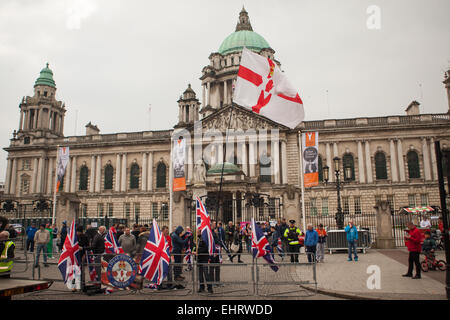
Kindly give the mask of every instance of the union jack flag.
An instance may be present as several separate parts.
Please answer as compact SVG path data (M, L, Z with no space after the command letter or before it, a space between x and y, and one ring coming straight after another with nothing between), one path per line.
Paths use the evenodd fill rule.
M110 254L122 254L125 252L122 248L117 242L114 231L116 230L113 227L109 229L108 233L105 238L105 253Z
M148 240L144 249L139 267L139 274L143 276L153 283L160 285L168 273L168 271L170 260L169 246L164 236L161 232L155 219L153 219L153 223Z
M214 256L219 256L219 263L223 263L222 252L222 246L218 244L215 244L215 249Z
M64 282L66 283L75 279L75 268L80 266L81 262L81 254L75 229L75 220L73 220L68 234L65 240L62 251L58 263L58 267L63 277Z
M191 242L190 240L186 242L185 249L185 255L184 259L189 266L190 267L191 267L192 261L192 257L191 259L192 253ZM188 231L183 235L182 239L188 239L193 236L192 232Z
M96 281L97 279L97 275L94 264L94 255L92 250L90 250L86 252L86 257L87 265L89 270L90 280L92 281Z
M196 203L196 210L197 230L200 229L202 238L208 246L208 251L210 256L214 255L215 248L215 244L211 228L210 217L207 212L201 200L197 196Z
M252 250L253 258L263 257L270 265L271 269L276 272L278 271L279 267L275 263L272 249L267 239L264 235L260 227L256 225L254 220L252 217Z
M278 238L277 243L277 251L280 257L284 257L285 253L284 255L284 250L282 244L281 238Z

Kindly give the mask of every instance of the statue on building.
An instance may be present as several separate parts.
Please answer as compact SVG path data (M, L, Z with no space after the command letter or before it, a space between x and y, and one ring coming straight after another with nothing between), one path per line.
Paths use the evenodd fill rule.
M206 171L205 166L202 160L198 160L195 165L194 170L194 184L205 184L206 178Z

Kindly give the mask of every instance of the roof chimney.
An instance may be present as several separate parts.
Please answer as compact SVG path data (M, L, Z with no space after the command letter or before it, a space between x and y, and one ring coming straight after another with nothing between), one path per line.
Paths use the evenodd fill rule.
M405 110L408 116L413 115L419 115L420 113L419 105L421 104L414 100L415 101L412 101L406 109L407 110Z
M91 124L91 122L90 122L85 126L86 128L86 135L96 135L100 133L100 132L99 128L95 125Z

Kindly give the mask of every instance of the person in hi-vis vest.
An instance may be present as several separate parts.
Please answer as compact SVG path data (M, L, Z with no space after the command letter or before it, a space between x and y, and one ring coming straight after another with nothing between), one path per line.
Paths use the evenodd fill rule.
M13 241L9 240L9 231L2 231L0 234L0 277L10 277L10 272L13 268L15 245Z

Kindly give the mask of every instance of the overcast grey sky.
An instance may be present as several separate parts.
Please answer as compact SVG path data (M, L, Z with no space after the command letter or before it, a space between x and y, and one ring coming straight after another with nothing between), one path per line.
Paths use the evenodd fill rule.
M200 77L202 68L209 63L208 56L213 52L217 52L223 40L234 31L242 4L248 11L253 30L263 36L275 51L275 55L289 79L298 89L304 103L306 120L402 114L409 103L416 98L421 104L421 113L447 113L447 99L442 82L444 73L450 66L450 1L446 0L320 0L264 1L258 0L196 1L99 0L0 0L0 144L2 148L8 146L14 129L19 129L19 102L23 96L33 95L33 85L45 63L49 61L57 87L57 99L66 102L65 136L82 135L89 120L98 126L102 133L126 132L150 130L148 107L152 105L151 130L171 129L177 120L177 101L189 82L201 99ZM366 11L373 4L380 9L380 30L367 29L367 21L372 15ZM0 181L5 181L7 152L0 150Z

